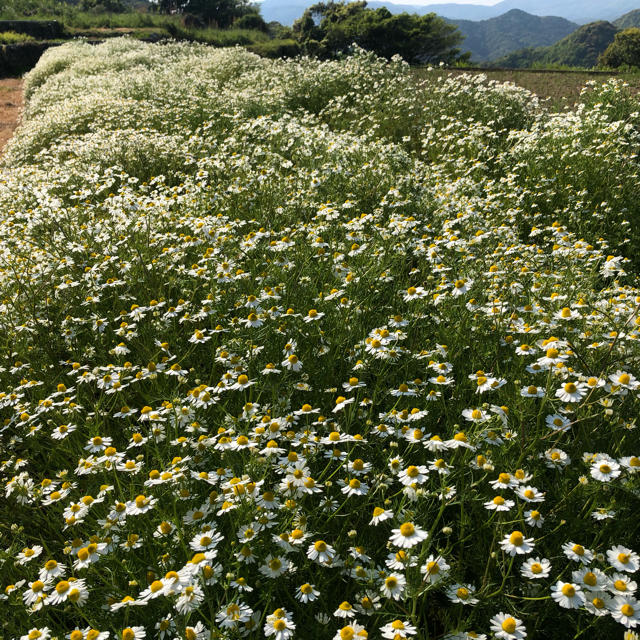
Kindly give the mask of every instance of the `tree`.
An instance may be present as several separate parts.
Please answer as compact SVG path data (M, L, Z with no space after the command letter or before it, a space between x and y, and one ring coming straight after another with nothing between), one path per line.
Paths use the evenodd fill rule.
M607 48L600 57L598 62L599 66L615 68L625 65L627 66L640 67L640 29L634 27L622 31L616 34L613 41Z
M158 0L158 12L189 14L201 20L206 24L218 26L220 28L227 28L237 19L245 15L259 13L258 9L247 0Z
M464 38L457 28L432 13L422 16L404 13L394 15L386 8L368 9L365 1L348 3L340 2L319 3L311 6L294 25L294 32L306 52L321 57L332 57L347 50L354 44L388 58L398 54L411 63L450 63L468 60L471 54L462 54L457 47Z

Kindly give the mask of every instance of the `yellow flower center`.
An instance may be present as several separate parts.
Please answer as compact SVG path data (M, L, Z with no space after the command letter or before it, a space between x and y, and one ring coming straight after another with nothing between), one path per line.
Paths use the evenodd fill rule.
M56 592L60 595L62 595L68 591L70 587L70 583L67 581L63 580L59 582L58 583L55 588Z
M530 568L532 573L537 575L543 572L543 566L539 563L533 563Z
M626 603L621 606L620 610L623 615L627 617L630 617L634 615L635 611L633 606L627 603Z
M514 546L521 547L524 542L524 537L522 533L518 531L515 531L510 534L509 538L509 542Z
M516 620L512 617L508 617L502 622L501 626L504 631L509 634L513 634L516 630L517 626Z
M458 598L464 600L468 599L470 594L468 589L464 587L461 587L457 589L456 594Z
M135 640L135 633L132 628L127 628L122 631L122 640Z
M569 584L565 584L562 588L561 591L564 596L571 598L575 596L576 592L576 591L573 585Z
M410 537L414 535L415 533L415 528L413 524L409 522L404 522L400 527L400 532L402 536L406 537Z
M355 636L355 632L352 626L345 626L339 631L340 640L352 640Z
M592 572L587 572L583 577L583 581L586 585L591 586L595 586L597 583L597 579L596 575Z

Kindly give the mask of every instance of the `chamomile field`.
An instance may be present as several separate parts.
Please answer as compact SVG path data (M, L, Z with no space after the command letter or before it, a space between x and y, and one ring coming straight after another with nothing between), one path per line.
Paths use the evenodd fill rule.
M78 41L50 49L26 78L24 120L5 150L0 178L0 636L9 640L197 640L251 638L315 640L611 639L638 638L640 607L636 594L640 565L639 314L640 107L624 83L614 80L587 86L572 109L552 112L525 89L475 76L414 75L401 60L382 61L360 50L340 61L265 60L245 51L181 43L152 45L119 38L95 47Z

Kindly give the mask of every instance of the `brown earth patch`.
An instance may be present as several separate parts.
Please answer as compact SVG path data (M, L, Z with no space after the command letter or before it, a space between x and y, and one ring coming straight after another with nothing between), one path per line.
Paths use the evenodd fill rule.
M19 78L6 78L0 80L0 154L16 128L22 111L23 103L23 81Z

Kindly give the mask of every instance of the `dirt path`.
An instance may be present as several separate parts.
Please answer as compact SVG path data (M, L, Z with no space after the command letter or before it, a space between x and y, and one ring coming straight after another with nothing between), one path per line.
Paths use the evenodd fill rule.
M7 142L11 137L17 125L22 110L23 102L23 81L18 78L8 78L4 79L0 79L0 155Z

